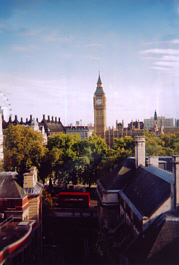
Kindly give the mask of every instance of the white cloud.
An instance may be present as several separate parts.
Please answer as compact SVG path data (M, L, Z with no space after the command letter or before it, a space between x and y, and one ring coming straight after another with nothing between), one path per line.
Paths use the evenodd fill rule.
M41 30L25 30L25 31L19 34L19 35L26 36L34 36L38 35L43 31Z
M49 34L43 35L41 35L41 38L45 41L49 42L53 42L60 41L62 43L69 43L75 38L72 35L61 37L59 31L60 30L55 30L51 31Z
M179 44L179 39L174 39L172 40L163 41L149 42L144 42L140 44L143 46L150 46L158 44L168 44L166 45L170 44L168 45L172 44L176 45L174 44Z
M153 64L161 66L174 67L179 66L179 62L175 62L165 61L160 61L156 62Z
M85 57L91 60L100 60L100 57L92 55L86 55Z
M103 47L103 45L98 43L95 43L87 45L87 47Z
M24 52L39 49L37 47L32 45L30 46L20 46L14 45L10 48L13 48L11 49L17 52Z
M15 51L22 52L28 51L30 49L28 47L18 46L14 46L11 48Z
M3 29L7 29L7 26L4 24L0 23L0 28Z
M154 66L149 68L152 69L166 72L170 72L172 70L169 68L157 66Z
M170 61L178 61L179 63L179 56L175 56L171 55L172 56L168 55L164 55L162 58L163 60Z
M140 54L162 54L175 55L179 55L179 50L177 49L161 49L155 48L157 49L151 49L145 50L140 52Z

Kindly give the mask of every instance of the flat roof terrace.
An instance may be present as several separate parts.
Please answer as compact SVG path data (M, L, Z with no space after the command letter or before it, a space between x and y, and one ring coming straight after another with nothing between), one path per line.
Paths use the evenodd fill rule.
M35 225L35 221L30 220L24 221L14 221L12 217L12 219L9 218L0 223L0 262L4 259L6 258L13 252L26 244L30 238L32 234L33 228Z

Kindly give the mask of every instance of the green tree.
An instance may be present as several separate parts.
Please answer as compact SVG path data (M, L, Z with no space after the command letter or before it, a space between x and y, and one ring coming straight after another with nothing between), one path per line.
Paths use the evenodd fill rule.
M11 171L15 169L21 174L28 170L31 166L36 166L39 170L40 168L43 157L45 154L45 148L43 144L43 137L41 133L33 130L33 129L29 127L25 127L21 125L13 126L13 124L9 125L7 131L5 132L4 147L4 169L7 171Z
M145 134L146 144L146 155L149 156L169 156L174 155L179 153L179 133L169 134L163 134L159 136L155 136L154 134L146 132Z
M83 149L82 156L87 158L86 159L86 165L85 162L82 168L82 178L84 183L88 183L88 184L90 188L91 184L95 183L98 178L102 177L101 173L101 169L104 162L106 158L108 149L105 140L99 137L95 135L97 134L93 134L93 135L85 139L83 143Z
M80 150L81 138L79 134L71 135L73 134L67 134L59 133L49 137L47 146L48 150L44 163L44 167L48 167L48 172L52 174L54 173L56 177L60 180L64 179L68 181L73 179L74 183L76 178L77 161L79 160Z
M123 137L118 139L116 138L114 139L114 143L113 148L115 152L115 161L118 162L123 160L130 156L133 156L134 154L134 150L135 146L134 139L130 136L125 136Z

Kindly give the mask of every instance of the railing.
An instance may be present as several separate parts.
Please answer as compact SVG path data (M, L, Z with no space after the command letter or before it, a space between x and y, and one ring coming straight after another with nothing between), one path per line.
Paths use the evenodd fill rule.
M0 224L0 231L1 233L1 229L5 226L7 226L8 223L13 222L14 218L12 215L6 219L1 223Z

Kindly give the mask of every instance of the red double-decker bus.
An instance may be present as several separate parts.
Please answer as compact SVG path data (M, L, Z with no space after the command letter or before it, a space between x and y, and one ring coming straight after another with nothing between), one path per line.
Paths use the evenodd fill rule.
M59 207L68 208L88 208L90 204L90 193L88 192L60 192L58 195L58 203Z

